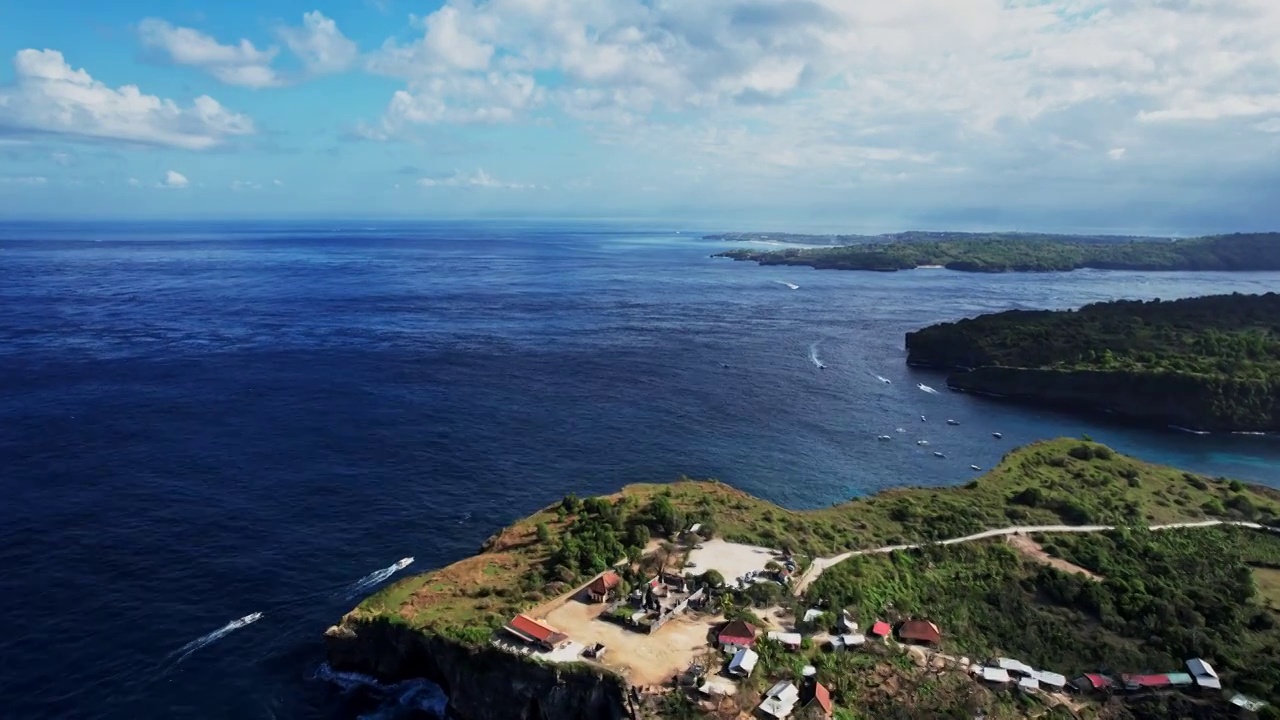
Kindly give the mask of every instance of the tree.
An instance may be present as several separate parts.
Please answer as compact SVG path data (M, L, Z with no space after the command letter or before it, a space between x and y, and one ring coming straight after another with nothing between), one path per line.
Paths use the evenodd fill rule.
M545 544L551 541L551 534L549 529L545 522L539 522L536 527L536 536L538 541Z
M719 588L725 586L725 580L723 576L718 570L712 569L707 569L701 576L701 581L706 585L713 588Z

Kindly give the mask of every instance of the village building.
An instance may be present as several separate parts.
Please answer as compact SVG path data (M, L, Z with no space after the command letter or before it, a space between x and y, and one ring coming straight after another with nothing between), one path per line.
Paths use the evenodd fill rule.
M807 684L801 695L802 705L805 709L816 708L823 717L829 718L833 716L834 708L829 689L821 683L815 681Z
M520 613L514 617L504 628L504 630L522 641L547 652L551 652L565 645L569 640L568 636L549 626Z
M1018 678L1017 685L1020 690L1027 691L1037 691L1041 688L1037 678L1030 676Z
M1105 675L1094 673L1087 673L1070 681L1070 686L1076 691L1087 694L1101 693L1105 693L1110 691L1116 687L1116 681Z
M598 603L608 601L621 582L621 578L615 571L609 570L596 577L586 588L586 596L590 602Z
M898 635L901 640L925 644L938 645L941 641L941 631L932 621L918 619L905 622L899 627Z
M1267 702L1239 693L1237 693L1230 698L1230 703L1248 712L1256 713L1266 706Z
M1067 684L1067 678L1060 674L1048 671L1038 671L1032 675L1043 685L1049 688L1050 690L1059 692L1064 690Z
M863 646L866 641L866 635L855 633L848 633L841 635L833 636L829 641L833 650L840 651L857 648Z
M839 630L846 633L856 632L858 629L858 624L854 622L846 611L842 613L838 623Z
M891 634L891 627L887 622L881 621L875 621L870 630L870 634L881 639L887 637Z
M803 641L801 634L796 632L788 632L770 631L767 636L770 640L774 640L789 650L796 651L801 648Z
M799 699L799 689L789 681L783 681L776 684L766 692L765 697L758 708L762 714L780 720L787 718L793 710Z
M737 677L746 678L750 676L759 659L758 654L749 648L741 648L734 656L730 662L727 669L728 673Z
M986 666L976 666L973 670L974 674L987 683L995 685L1006 685L1011 682L1011 678L1007 670L998 667Z
M808 623L813 623L822 617L824 614L822 610L818 608L810 608L805 611L803 618L803 622Z
M1012 674L1016 674L1024 676L1032 676L1035 672L1033 668L1025 663L1014 659L1006 658L997 658L995 665L1006 670Z
M749 648L753 645L759 633L758 629L752 624L742 620L734 620L727 624L717 635L717 642L724 650L736 653L739 649Z
M1146 689L1164 688L1171 686L1169 676L1165 674L1121 674L1121 683L1126 690L1135 691Z
M1220 680L1216 672L1209 663L1199 658L1188 660L1186 664L1196 684L1200 687L1210 689L1221 689L1221 685Z

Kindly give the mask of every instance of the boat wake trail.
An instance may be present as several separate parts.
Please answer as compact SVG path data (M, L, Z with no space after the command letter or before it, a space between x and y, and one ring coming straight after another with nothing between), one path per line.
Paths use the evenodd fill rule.
M222 627L199 638L187 644L170 654L169 658L174 658L172 664L176 665L184 660L193 653L219 640L234 631L256 622L263 617L263 613L255 612L236 620L231 621Z
M877 374L873 375L881 382L885 384L891 384L891 380L887 378Z
M825 365L819 358L817 350L819 342L813 342L809 348L809 359L814 365L820 369L825 369Z
M938 391L931 387L922 383L917 384L918 389L923 391L935 395L939 395Z
M786 281L778 280L773 281L775 282L784 285L792 290L797 290L800 286Z
M405 568L414 561L414 557L406 557L387 567L369 574L347 587L345 595L349 599L383 582L399 571Z

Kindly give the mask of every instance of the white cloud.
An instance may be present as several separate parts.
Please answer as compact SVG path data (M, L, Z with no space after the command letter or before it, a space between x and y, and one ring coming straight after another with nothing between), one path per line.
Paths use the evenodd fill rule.
M443 187L460 188L515 190L542 189L542 186L527 184L501 181L491 176L482 169L478 169L473 173L468 174L457 171L450 176L440 177L427 177L421 178L416 182L420 187L429 188L439 188Z
M447 75L430 77L411 83L408 89L395 92L379 124L372 127L362 126L356 131L365 138L382 140L399 137L408 126L439 123L492 124L514 121L524 111L541 105L545 98L545 93L531 76L514 73L491 72L485 75Z
M1254 128L1262 132L1271 133L1280 133L1280 117L1275 117L1261 122L1254 125Z
M277 179L273 179L272 184L276 187L280 187L284 185L284 184L281 180Z
M142 183L136 178L128 178L127 184L131 187L139 187Z
M341 32L334 21L318 11L304 13L302 27L280 28L279 33L281 39L294 55L302 61L310 74L317 75L339 72L347 69L353 65L359 54L357 45Z
M178 27L158 18L147 18L138 25L139 38L145 46L161 53L173 64L197 68L226 84L258 89L283 86L305 78L296 74L290 78L274 68L280 50L274 46L260 49L247 39L240 39L236 44L222 44L212 36L192 28ZM335 22L317 10L304 13L301 26L281 26L276 31L276 36L304 66L306 76L315 76L339 72L352 67L359 55L357 45L340 31Z
M94 79L83 69L72 69L59 51L26 49L18 52L14 58L15 80L10 87L0 87L0 127L20 132L56 134L83 139L114 140L198 150L217 146L236 136L252 134L255 130L252 119L229 110L207 95L198 96L191 105L183 107L171 100L143 94L136 85L128 85L113 89Z
M1107 154L1110 159L1115 160L1119 160L1125 156L1126 148L1120 147L1109 149Z
M43 176L0 176L0 186L41 187L47 185L48 179Z
M233 191L252 191L261 190L263 186L261 184L254 181L235 180L230 183L229 188Z
M172 63L201 69L225 84L256 88L277 87L284 82L270 66L279 51L275 47L259 50L248 39L242 39L235 45L221 45L213 37L191 28L176 27L165 21L149 17L140 23L138 29L140 38L145 46L163 52Z
M189 187L190 183L188 179L182 174L172 170L168 170L165 174L162 179L158 184L160 187L174 189L181 189Z

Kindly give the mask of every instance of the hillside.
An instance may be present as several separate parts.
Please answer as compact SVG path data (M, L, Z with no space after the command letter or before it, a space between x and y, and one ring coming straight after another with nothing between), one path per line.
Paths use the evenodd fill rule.
M801 571L816 557L915 541L939 540L1012 525L1146 525L1222 517L1280 526L1280 492L1142 463L1087 441L1060 439L1012 450L996 468L964 487L899 489L813 511L790 511L715 482L683 481L667 485L633 485L605 498L567 498L492 536L479 554L439 570L401 580L366 599L327 634L333 666L389 678L424 675L446 686L458 715L471 720L513 717L491 707L496 693L522 698L513 708L548 708L553 688L563 689L555 707L589 706L601 714L623 701L619 683L653 683L635 676L643 647L665 649L695 626L775 612L799 614L802 607L777 585L755 584L744 590L717 589L730 575L712 577L704 561L684 572L712 586L709 606L649 640L595 619L564 625L590 607L568 599L617 559L624 593L663 567L684 567L700 552L693 545L780 548L793 552ZM1274 614L1247 581L1249 561L1262 567L1280 558L1280 542L1261 532L1253 545L1240 539L1246 531L1206 528L1117 535L1118 540L1055 539L1044 547L1105 577L1126 578L1121 586L1078 580L1020 555L998 540L854 558L830 567L807 589L807 598L830 607L847 607L864 621L924 612L948 624L947 650L979 656L998 650L1061 663L1064 672L1095 665L1105 657L1138 671L1161 667L1191 649L1220 661L1233 681L1257 695L1280 700L1273 677L1248 670L1258 654L1275 649ZM850 717L914 717L972 706L994 718L1049 717L1047 705L974 686L964 673L922 677L912 658L882 648L834 656L808 644L798 656L781 654L760 645L763 670L742 688L749 697L767 681L798 673L802 659L817 666ZM571 634L605 626L612 650L600 663L520 660L488 643L517 612L548 618ZM696 717L707 711L682 695L648 688L639 700L650 717ZM1207 639L1151 633L1151 614L1204 625ZM1095 717L1136 718L1137 702ZM1235 650L1223 646L1223 638L1233 631L1250 637ZM692 649L676 668L708 655ZM1212 605L1224 605L1216 618L1205 613ZM681 531L699 524L697 536ZM1159 589L1173 582L1179 593Z
M1280 294L1222 295L1171 301L1119 301L1089 305L1074 311L1011 311L932 326L906 335L908 361L911 365L961 370L947 379L951 388L1063 406L1105 410L1143 422L1208 430L1271 431L1280 429Z
M972 272L1036 272L1067 271L1085 268L1120 270L1173 271L1241 271L1280 270L1280 233L1223 235L1181 240L1142 239L1103 243L1094 238L1072 238L1068 236L981 235L944 239L923 239L914 235L889 241L816 248L791 248L775 251L737 249L719 253L715 256L752 261L765 265L806 266L821 269L887 271L908 270L923 266L940 266L954 270Z

